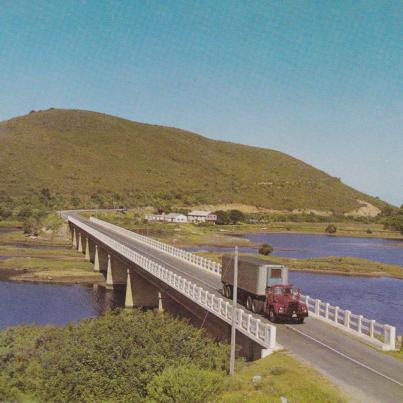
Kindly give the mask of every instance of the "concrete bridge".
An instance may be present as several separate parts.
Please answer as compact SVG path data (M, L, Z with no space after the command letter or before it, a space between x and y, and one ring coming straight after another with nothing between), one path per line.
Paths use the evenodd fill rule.
M105 273L107 288L123 287L125 294L125 304L128 308L136 306L151 307L163 310L170 301L174 301L184 307L191 317L197 318L201 323L209 322L209 328L218 339L228 341L233 313L232 302L221 295L220 264L94 218L87 220L72 212L65 212L64 216L69 222L74 246L94 263L94 270ZM243 355L251 359L263 357L282 347L308 362L338 383L358 400L390 402L403 401L403 363L372 348L368 344L381 350L391 350L395 348L395 327L381 324L324 302L305 296L311 315L304 325L274 325L261 316L250 313L240 304L235 310L237 341Z

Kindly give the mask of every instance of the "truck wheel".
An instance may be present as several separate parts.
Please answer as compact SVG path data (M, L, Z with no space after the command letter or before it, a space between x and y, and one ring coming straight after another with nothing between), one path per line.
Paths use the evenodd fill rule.
M302 317L298 319L298 322L302 324L304 323L304 317Z
M232 290L230 285L226 285L225 288L225 292L224 290L225 294L223 294L227 297L225 298L231 299L232 297Z
M259 314L262 312L262 308L263 302L259 300L255 299L254 299L252 303L252 312Z
M274 323L277 321L277 317L273 309L270 309L269 314L269 320Z
M252 310L253 305L253 301L251 296L248 296L246 302L246 307L248 310Z

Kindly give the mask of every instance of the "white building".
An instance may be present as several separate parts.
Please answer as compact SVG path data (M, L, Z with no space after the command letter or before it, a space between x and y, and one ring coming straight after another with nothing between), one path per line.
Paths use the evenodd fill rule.
M178 223L186 223L188 222L188 218L184 215L179 213L170 213L166 215L165 216L165 222Z
M150 215L145 215L145 219L148 221L151 221L164 222L165 218L165 214L148 214Z
M217 220L217 216L211 212L207 211L193 211L188 214L188 221L191 222L197 223L198 222L209 222L213 223Z

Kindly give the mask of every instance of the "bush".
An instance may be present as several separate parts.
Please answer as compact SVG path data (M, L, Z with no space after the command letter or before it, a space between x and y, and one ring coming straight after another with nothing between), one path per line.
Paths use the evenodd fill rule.
M40 226L38 221L31 217L29 218L27 218L23 223L23 228L24 234L38 236L40 231Z
M214 213L217 217L216 224L221 225L227 225L231 223L231 220L227 211L219 210Z
M325 232L329 234L333 234L337 232L337 229L335 225L334 224L330 224L326 227Z
M268 244L269 243L265 243L260 246L258 252L260 253L258 254L264 255L266 256L271 254L273 252L273 248L272 245Z
M167 368L160 374L154 377L147 387L148 397L146 401L164 403L200 403L208 401L210 397L215 396L220 390L223 384L224 374L223 372L201 369L193 365L174 368Z
M234 209L229 211L228 215L231 222L231 223L236 224L240 222L244 222L245 220L245 214L238 210Z
M205 336L203 332L167 315L162 315L134 310L130 312L120 311L109 312L97 319L85 320L76 325L72 324L62 327L20 326L0 331L0 365L1 371L0 390L8 390L34 396L33 401L84 401L88 402L109 401L143 401L147 395L147 386L150 382L159 383L153 379L167 368L187 366L190 362L202 371L216 370L221 372L227 368L228 356L228 346L216 343ZM214 382L209 383L208 378L200 384L215 386ZM0 395L0 401L6 400L7 396ZM169 373L161 379L168 381Z

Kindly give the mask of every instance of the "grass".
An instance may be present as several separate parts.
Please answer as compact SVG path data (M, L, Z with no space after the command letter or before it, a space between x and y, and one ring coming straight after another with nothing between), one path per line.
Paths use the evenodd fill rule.
M401 349L402 350L395 351L385 352L385 354L389 355L395 358L403 361L403 350Z
M275 264L282 264L287 266L291 269L300 271L313 272L328 274L336 274L356 276L376 276L400 278L403 279L403 267L398 265L392 265L380 263L365 259L348 257L325 257L302 259L280 257L278 256L264 256L256 254L249 254L255 256L258 256ZM221 262L222 253L216 252L198 252L197 254L219 262ZM243 255L248 255L248 254L240 254Z
M20 231L0 233L0 256L9 257L4 260L0 260L0 272L7 273L6 278L21 281L35 281L61 283L96 283L104 281L101 274L93 272L93 267L91 263L84 260L84 256L73 249L70 249L70 244L67 239L62 239L58 233L58 225L55 221L54 231L45 233L37 239L32 239L26 236ZM19 242L32 247L16 247ZM36 246L45 247L40 249L35 249ZM46 250L46 246L52 247Z
M216 401L222 403L239 403L243 402L258 403L281 402L280 397L285 397L290 402L307 402L311 403L316 402L320 403L325 402L346 402L347 398L343 395L341 391L333 385L324 377L315 370L302 363L291 356L286 352L277 352L265 358L251 363L244 364L238 370L234 378L228 381L224 391L218 397ZM262 377L260 382L254 383L251 378L259 374Z
M103 114L85 111L53 109L34 113L0 123L0 173L0 194L18 197L38 195L42 188L48 188L55 197L64 199L66 204L73 206L122 204L129 205L184 205L236 203L279 210L310 209L340 212L352 211L360 206L356 199L364 200L378 207L386 206L384 202L364 194L344 184L338 179L286 154L273 150L208 139L199 135L174 128L138 123Z

